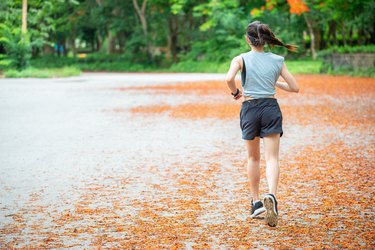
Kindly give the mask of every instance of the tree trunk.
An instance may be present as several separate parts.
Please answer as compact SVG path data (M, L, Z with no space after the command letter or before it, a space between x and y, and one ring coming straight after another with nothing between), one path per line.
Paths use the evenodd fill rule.
M337 45L337 39L336 32L337 28L336 21L330 21L329 24L328 36L327 39L329 44L332 45Z
M310 37L310 46L312 57L315 60L317 58L316 47L316 41L314 29L314 24L313 20L308 17L307 14L303 14L305 20L307 25Z
M358 45L363 45L364 43L364 35L365 35L362 29L361 28L358 32Z
M102 47L103 43L103 39L101 35L98 35L97 38L97 46L96 51L100 51Z
M118 53L123 53L125 44L125 41L124 36L122 31L120 34L120 32L116 35L116 39L119 45L119 48Z
M349 34L349 43L351 47L353 44L353 29L354 28L350 27Z
M136 11L140 20L142 27L144 35L147 36L148 32L147 27L147 22L146 18L145 13L146 8L147 0L143 0L142 6L140 10L140 8L138 4L137 0L133 0L133 4Z
M69 39L70 47L73 53L74 57L76 57L77 53L77 49L75 45L75 37L73 34Z
M49 44L45 43L43 46L42 53L44 55L53 55L54 52L53 49Z
M108 31L108 39L107 37L108 41L107 40L108 44L107 52L110 54L114 53L115 51L114 37L111 31Z
M178 20L175 15L171 14L170 15L168 19L169 33L168 41L169 49L173 59L173 62L177 62L177 51L178 33Z
M143 0L142 7L140 8L138 4L137 0L131 0L133 1L133 5L140 20L142 27L143 33L147 43L147 53L150 59L153 59L152 51L152 47L148 37L148 30L146 16L146 10L147 0Z
M342 27L341 31L342 35L342 41L344 46L348 45L347 44L346 37L346 32L345 25L346 24L342 23Z
M22 33L25 34L26 34L27 30L27 0L22 0Z
M313 30L315 38L315 50L318 51L319 51L322 46L321 47L322 38L321 40L323 31L319 29L314 27Z
M188 15L188 24L189 30L194 30L194 18L192 12L193 14L192 10L189 10ZM188 39L189 39L188 41L193 41L193 37L192 32L189 32L188 35ZM190 42L187 45L187 50L190 50L192 46L192 43Z
M371 32L369 32L369 39L368 37L367 39L368 36L366 36L366 44L368 43L369 44L375 44L375 32L373 31Z

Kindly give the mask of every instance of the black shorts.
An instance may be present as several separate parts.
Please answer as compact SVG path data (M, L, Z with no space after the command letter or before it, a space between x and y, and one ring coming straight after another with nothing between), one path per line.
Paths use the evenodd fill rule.
M260 98L246 101L242 103L240 114L240 125L242 132L242 138L246 140L252 140L256 137L260 137L262 138L270 134L280 133L280 138L283 134L282 125L282 115L277 99L273 98Z

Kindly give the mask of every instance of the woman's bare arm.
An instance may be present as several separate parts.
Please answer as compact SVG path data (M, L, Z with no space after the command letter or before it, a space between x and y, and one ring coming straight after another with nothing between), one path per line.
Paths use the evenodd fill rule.
M236 93L237 91L236 83L235 82L235 78L239 70L241 70L242 66L242 60L241 56L238 56L234 58L233 59L230 66L230 67L226 76L226 81L228 86L231 91L231 93ZM233 98L236 99L236 100L243 96L241 90L238 95Z
M293 75L291 74L287 68L285 63L284 62L281 73L282 78L287 82L276 82L276 87L278 87L286 91L290 92L294 92L298 93L299 91L299 87L297 82Z

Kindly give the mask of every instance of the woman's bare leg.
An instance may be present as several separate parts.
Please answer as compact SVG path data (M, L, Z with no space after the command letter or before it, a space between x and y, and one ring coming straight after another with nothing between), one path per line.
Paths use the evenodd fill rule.
M279 152L280 138L280 134L272 134L265 137L264 138L265 159L266 161L266 175L268 183L269 189L269 193L270 193L276 196L277 189L279 178Z
M259 194L260 172L260 138L256 137L252 140L245 140L248 154L247 165L248 178L251 192L254 200L259 200Z

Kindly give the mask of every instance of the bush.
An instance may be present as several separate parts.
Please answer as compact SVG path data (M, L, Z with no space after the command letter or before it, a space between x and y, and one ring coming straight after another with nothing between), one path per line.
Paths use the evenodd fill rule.
M345 53L375 53L375 45L365 45L361 46L334 46L328 49L320 51L317 55L321 58L323 58L330 55L334 53L344 54Z
M32 59L31 62L32 67L37 68L56 68L74 66L78 63L78 58L63 57L53 56L55 55L51 55L49 56L44 56Z
M170 72L187 72L208 73L223 73L227 71L229 69L230 61L226 62L221 62L195 61L184 61L176 64L174 64L167 70Z
M29 37L25 34L24 35L18 27L12 30L4 24L0 24L0 41L4 46L6 53L7 57L6 58L9 62L9 66L16 68L18 70L22 70L28 67L30 62L31 54L31 45L29 41Z
M92 54L87 54L87 56L83 58L73 57L60 57L52 55L40 57L32 59L31 63L34 68L56 68L61 67L72 66L82 69L80 70L99 71L141 71L144 67L144 69L155 68L156 64L152 63L148 63L134 62L129 54L108 54L94 53Z

